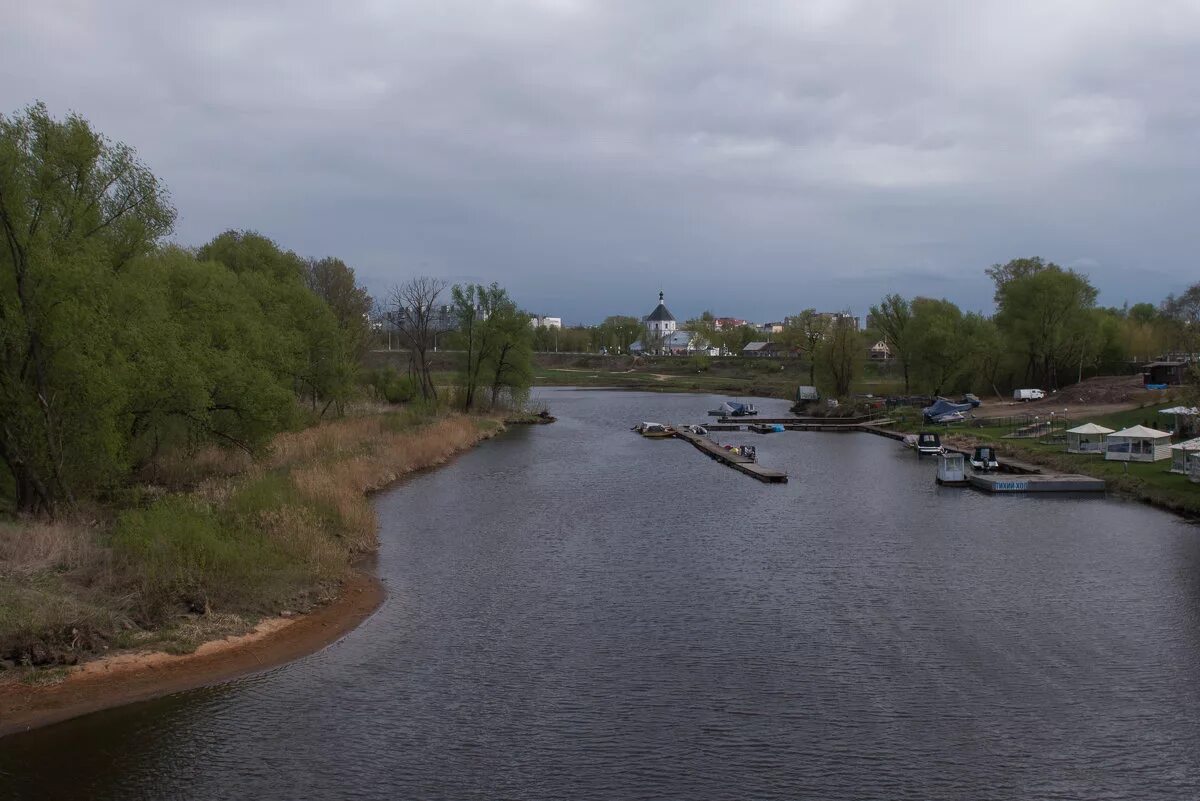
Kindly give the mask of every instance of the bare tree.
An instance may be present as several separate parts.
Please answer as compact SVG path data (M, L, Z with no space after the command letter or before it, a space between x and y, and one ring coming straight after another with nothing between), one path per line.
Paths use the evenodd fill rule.
M437 393L432 379L428 354L436 347L437 337L448 329L449 317L438 305L438 299L447 287L446 282L432 277L416 277L392 289L389 294L388 317L398 335L401 345L409 351L410 361L410 371L418 383L423 398L427 400L436 399Z

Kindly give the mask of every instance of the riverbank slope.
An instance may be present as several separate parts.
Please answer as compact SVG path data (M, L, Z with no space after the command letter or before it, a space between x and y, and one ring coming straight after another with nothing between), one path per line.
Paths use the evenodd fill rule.
M277 437L267 457L253 462L228 460L209 453L184 463L158 465L153 499L121 510L105 520L0 525L0 733L211 682L278 664L323 647L362 621L383 599L379 582L352 567L374 551L377 541L376 512L366 496L416 471L434 467L504 428L495 418L402 411L349 418ZM161 492L166 485L187 490Z

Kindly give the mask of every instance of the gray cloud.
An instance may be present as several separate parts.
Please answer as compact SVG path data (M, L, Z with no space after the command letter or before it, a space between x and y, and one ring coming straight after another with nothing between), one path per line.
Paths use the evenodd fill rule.
M181 212L178 239L198 244L228 226L255 228L302 253L342 255L377 291L416 272L501 281L531 309L591 321L610 313L644 313L661 285L675 310L776 318L805 306L864 308L888 291L945 295L971 309L988 309L992 290L981 270L992 262L1035 253L1088 271L1106 303L1159 299L1193 281L1191 235L1197 200L1199 98L1191 87L1200 62L1200 7L1194 3L1010 2L583 2L239 2L191 4L46 0L9 7L0 37L0 108L12 110L40 97L57 113L77 109L111 137L133 143L170 188Z

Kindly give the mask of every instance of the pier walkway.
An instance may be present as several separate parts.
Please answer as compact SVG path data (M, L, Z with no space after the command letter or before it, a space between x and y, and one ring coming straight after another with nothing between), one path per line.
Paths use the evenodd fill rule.
M689 442L703 453L716 460L743 473L766 483L786 483L788 479L787 473L766 468L745 457L726 450L708 438L688 432L677 430L676 437Z

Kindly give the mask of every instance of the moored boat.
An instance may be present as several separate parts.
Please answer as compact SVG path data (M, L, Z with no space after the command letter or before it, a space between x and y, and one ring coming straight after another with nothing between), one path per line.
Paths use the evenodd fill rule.
M922 432L917 435L915 446L919 456L930 455L936 455L943 452L943 448L940 441L940 436L934 432Z
M633 428L638 433L647 438L666 438L673 437L676 432L672 426L653 422L644 422Z
M988 472L999 469L999 463L996 454L995 449L990 446L976 446L970 459L970 464L973 469L980 472Z

